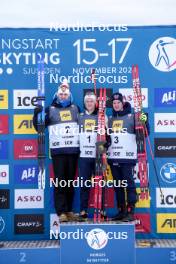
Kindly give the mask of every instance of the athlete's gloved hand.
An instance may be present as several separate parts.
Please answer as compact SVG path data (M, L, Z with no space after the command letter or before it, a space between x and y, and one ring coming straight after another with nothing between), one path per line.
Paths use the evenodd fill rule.
M139 118L142 123L146 123L147 121L147 115L143 112L142 112Z
M43 107L41 105L37 105L34 109L34 115L37 115L43 111Z

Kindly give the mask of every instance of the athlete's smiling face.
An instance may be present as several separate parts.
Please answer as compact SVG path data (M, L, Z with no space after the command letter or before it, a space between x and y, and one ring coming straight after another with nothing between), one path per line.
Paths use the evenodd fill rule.
M119 100L113 100L113 109L116 111L123 111L123 103Z
M85 102L85 106L86 110L90 113L94 112L95 108L96 105L95 100L91 99L93 98L88 98Z

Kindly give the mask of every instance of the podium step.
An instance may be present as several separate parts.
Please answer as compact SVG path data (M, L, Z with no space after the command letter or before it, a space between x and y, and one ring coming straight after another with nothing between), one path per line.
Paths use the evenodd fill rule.
M4 244L0 249L0 264L20 264L22 263L27 264L66 264L64 263L60 263L60 252L59 241L53 240L45 241L6 241L0 242L0 245ZM167 264L176 263L176 239L137 239L136 242L136 264L148 264L150 259L150 264L156 264L156 262L162 264Z

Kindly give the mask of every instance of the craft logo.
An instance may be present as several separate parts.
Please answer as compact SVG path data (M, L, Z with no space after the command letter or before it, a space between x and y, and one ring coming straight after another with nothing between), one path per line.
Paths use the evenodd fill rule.
M91 131L95 130L96 122L95 120L87 119L85 120L84 129L87 131Z
M36 134L36 132L33 126L33 115L14 115L14 134Z
M150 233L151 231L151 227L150 214L144 213L138 213L136 214L135 215L135 229L137 233Z
M0 184L9 184L9 165L0 165Z
M176 164L172 163L168 163L164 164L161 168L160 173L161 177L164 182L172 184L172 183L176 182Z
M176 88L157 88L154 90L155 98L155 107L175 107L176 105Z
M71 112L69 111L61 111L60 114L61 121L71 121L72 119Z
M0 189L0 209L9 209L10 205L10 190L6 189Z
M8 90L0 90L0 109L8 109Z
M98 228L91 230L88 234L86 238L87 240L87 242L89 246L90 247L95 250L99 250L104 248L107 245L108 241L108 237L105 231L99 228Z
M6 140L0 140L0 159L8 159L8 141Z
M2 216L0 216L0 234L2 234L5 228L5 222Z
M32 165L15 165L14 168L15 183L20 184L36 184L38 181L38 166L36 165L30 166Z
M14 140L14 155L15 159L22 159L37 158L38 154L37 141L36 139L32 139L30 140Z
M44 215L40 214L24 214L18 215L17 213L14 217L14 230L15 234L43 234L44 232Z
M154 68L158 70L163 72L167 72L172 71L176 69L176 39L171 37L161 37L154 41L150 47L149 52L149 58L150 62Z
M119 88L119 92L123 94L123 97L124 101L125 101L130 103L133 108L134 106L134 96L133 89L131 88ZM148 88L141 88L142 96L142 103L144 108L148 108Z
M9 133L8 118L9 118L8 115L0 115L0 134L8 134Z
M26 110L30 109L34 109L34 107L38 104L37 95L37 89L32 89L28 90L14 90L13 93L13 98L14 96L13 103L13 108L16 109L26 109Z
M136 204L136 208L150 208L150 199L141 199L140 192L141 194L141 192L140 188L136 188L137 194L138 196L138 200Z
M156 204L158 208L176 208L176 188L162 188L162 194L163 194L161 197L161 193L160 188L156 188Z
M167 132L165 133L170 132L176 132L176 113L155 113L154 115L155 131L156 132Z
M15 209L22 209L31 208L35 209L44 208L44 190L38 189L15 189Z
M176 157L176 138L155 138L154 140L155 156L156 157Z
M157 216L157 233L168 233L175 234L176 232L176 214L172 213L172 214L165 213L161 214L163 213L158 213Z

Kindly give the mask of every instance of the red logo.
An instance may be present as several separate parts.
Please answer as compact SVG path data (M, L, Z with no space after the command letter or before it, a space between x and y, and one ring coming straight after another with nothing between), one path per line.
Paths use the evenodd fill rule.
M30 140L14 140L14 158L17 159L24 159L37 158L38 154L38 144L36 139L32 139Z
M0 134L8 134L9 132L8 117L9 119L8 115L0 115Z
M105 207L108 208L114 208L114 188L106 188L105 193ZM90 192L89 207L90 208L94 208L94 189L92 188Z
M150 218L150 214L144 213L136 213L135 216L136 221L135 219L136 234L137 233L150 233L151 231L151 225Z

